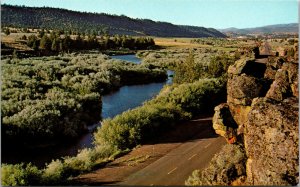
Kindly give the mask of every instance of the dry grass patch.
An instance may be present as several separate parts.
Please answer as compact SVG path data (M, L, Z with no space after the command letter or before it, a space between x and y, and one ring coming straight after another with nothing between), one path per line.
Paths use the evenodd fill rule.
M154 38L155 44L162 47L175 48L191 48L200 47L204 47L206 46L198 44L190 43L191 39L189 38Z

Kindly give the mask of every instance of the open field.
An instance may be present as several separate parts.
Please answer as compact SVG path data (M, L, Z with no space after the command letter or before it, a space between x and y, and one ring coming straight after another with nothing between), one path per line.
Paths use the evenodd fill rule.
M191 38L161 38L155 37L154 40L156 45L167 48L187 48L204 47L209 47L208 45L192 44L190 41L193 39Z

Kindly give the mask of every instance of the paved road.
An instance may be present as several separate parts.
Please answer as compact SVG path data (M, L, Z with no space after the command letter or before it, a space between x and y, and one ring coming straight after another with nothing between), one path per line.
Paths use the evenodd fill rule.
M260 54L260 55L264 55L262 56L267 55L268 56L272 54L272 49L270 45L266 40L261 47Z
M260 53L259 57L254 61L257 63L262 64L266 64L268 61L268 56L272 56L272 49L270 45L267 41L265 41L260 48Z
M211 130L209 128L201 132L201 134L191 141L186 142L181 145L164 156L141 170L131 175L124 180L117 184L124 185L153 186L159 185L160 186L174 185L179 186L183 186L185 181L191 174L195 169L204 169L208 164L214 155L215 153L219 152L222 147L226 143L223 137L200 138L204 136L204 135L211 134ZM256 63L261 64L265 64L268 60L267 56L271 55L271 48L268 42L264 42L264 43L261 47L260 53L260 58L256 59ZM265 66L261 67L264 68Z
M226 144L224 138L220 137L213 137L215 138L199 139L195 139L191 141L184 143L161 158L143 169L131 175L118 185L145 185L149 186L158 185L178 185L183 186L185 181L191 174L195 169L205 168L214 155L215 153L219 152L222 146ZM207 133L211 133L209 129L202 132L203 134Z

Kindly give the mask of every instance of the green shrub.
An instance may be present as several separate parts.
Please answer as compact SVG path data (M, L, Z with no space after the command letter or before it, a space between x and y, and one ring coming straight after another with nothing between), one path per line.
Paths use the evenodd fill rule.
M203 112L212 110L216 105L226 99L225 82L223 79L199 79L201 80L191 83L187 84L175 85L169 87L164 90L153 100L150 102L157 103L171 103L185 111L190 113L193 115Z
M79 172L85 171L89 171L92 169L95 159L95 150L86 148L81 150L80 151L76 156L77 157L66 157L64 160L64 165L70 170L74 172L78 171Z
M202 66L200 66L200 64L195 63L194 54L192 51L188 54L190 55L186 58L184 62L178 63L177 62L177 66L175 68L175 73L173 81L175 83L180 83L178 84L187 83L191 83L197 80L199 80L200 76L200 72L203 71Z
M108 146L103 145L101 146L97 146L91 149L92 148L87 148L80 150L76 156L72 157L66 157L63 159L64 171L66 176L75 176L81 173L85 172L90 171L95 167L110 160L114 159L114 155L118 153L119 151L118 149Z
M22 139L26 141L45 139L50 140L58 137L65 138L76 137L86 130L87 125L95 123L101 119L101 110L102 106L101 97L102 94L118 88L122 85L152 82L163 81L167 79L165 70L155 69L150 69L140 65L109 59L106 55L90 54L81 54L77 55L72 55L31 58L19 60L7 60L2 62L3 80L1 96L2 101L1 106L3 131L6 138L17 139Z
M36 167L30 164L25 165L23 164L18 164L14 165L8 164L2 164L1 169L1 181L3 186L16 186L35 185L39 185L42 172Z
M228 55L224 55L226 54L212 57L208 67L208 77L219 77L225 74L227 74L228 67L234 63L237 57L231 57Z
M188 114L183 111L179 108L173 105L169 104L164 105L158 104L146 104L141 107L131 110L125 112L119 115L112 119L103 120L102 125L94 135L96 145L107 145L121 149L131 148L153 137L162 131L172 127L177 121L188 118Z
M43 174L42 175L42 183L47 185L60 184L64 181L65 177L65 168L63 164L60 160L54 160L49 164L48 164L44 170Z
M176 85L164 88L158 96L154 100L144 103L144 105L135 109L124 112L112 119L107 119L103 121L101 126L94 135L96 145L107 145L121 149L131 148L148 140L156 136L161 132L165 131L170 128L176 123L181 120L188 119L193 115L211 108L213 109L214 105L219 101L216 97L223 91L224 83L216 79L206 79L188 84Z
M246 175L246 171L245 167L246 161L246 156L245 151L243 145L239 144L238 145L234 144L226 144L221 150L221 151L214 156L209 164L209 166L203 170L195 170L192 174L185 182L186 185L190 186L217 185L221 185L226 186L231 184L235 180L241 177Z

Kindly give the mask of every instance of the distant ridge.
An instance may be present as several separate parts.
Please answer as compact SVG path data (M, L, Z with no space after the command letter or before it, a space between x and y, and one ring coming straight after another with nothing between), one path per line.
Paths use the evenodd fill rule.
M165 22L158 22L147 19L134 19L123 15L119 16L100 13L94 13L80 12L63 9L44 7L40 8L34 7L17 6L7 5L1 5L1 20L2 26L11 26L27 28L39 28L54 29L75 30L82 32L93 30L97 31L105 29L111 34L138 35L148 36L169 37L226 37L224 34L215 29L202 27L176 25Z
M287 24L283 24L269 25L260 27L250 28L238 29L233 27L225 29L220 29L218 30L224 33L228 33L230 32L240 34L247 34L268 33L298 33L299 27L298 23L291 23Z

